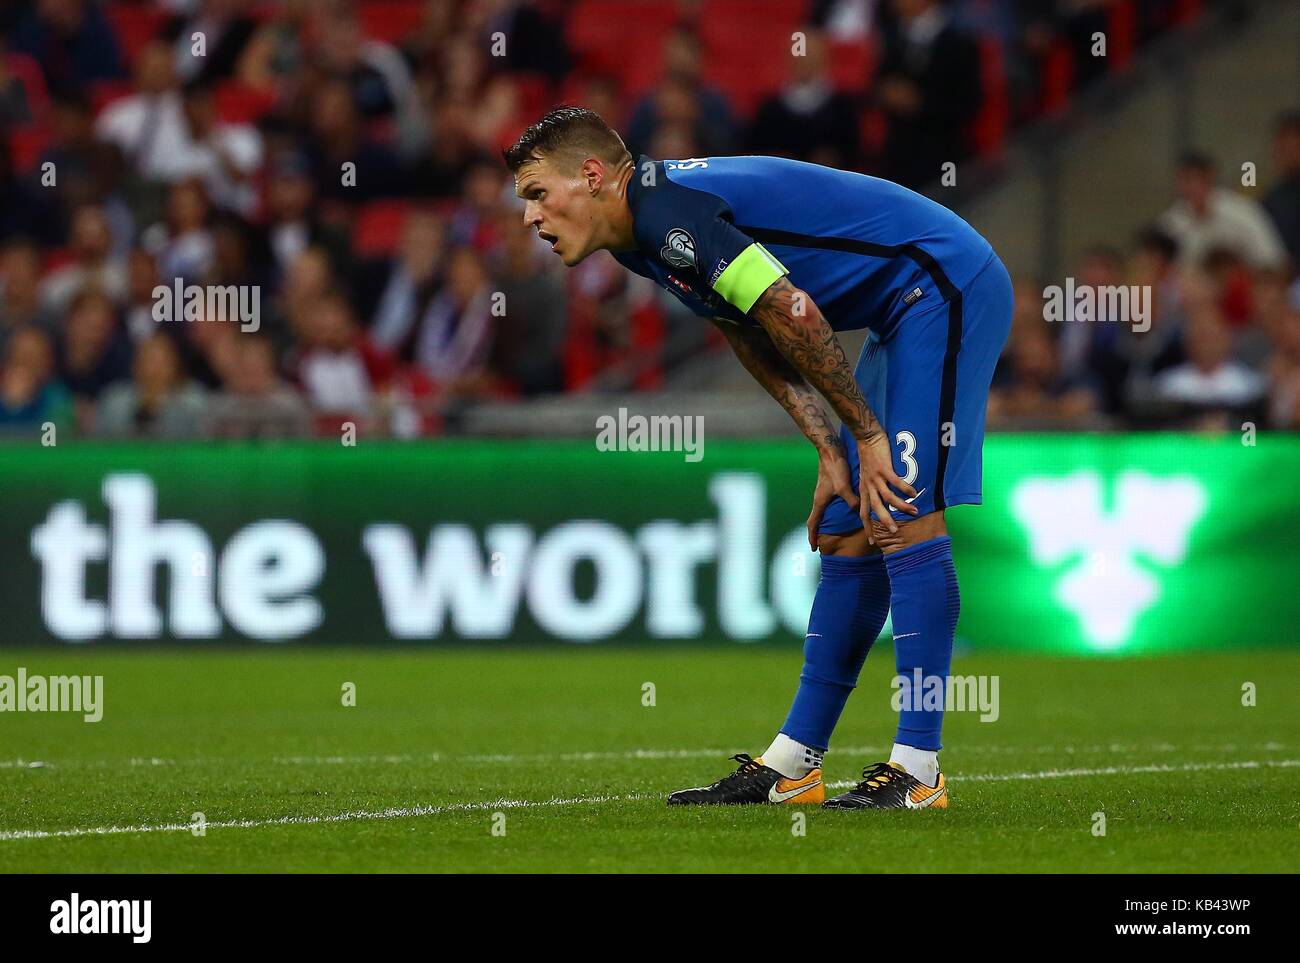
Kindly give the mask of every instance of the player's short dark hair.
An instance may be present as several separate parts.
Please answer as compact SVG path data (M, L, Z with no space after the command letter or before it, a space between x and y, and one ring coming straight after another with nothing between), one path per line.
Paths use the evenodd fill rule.
M595 156L611 164L618 164L630 159L630 154L619 135L594 111L576 106L563 105L551 109L540 119L525 130L514 144L502 151L508 169L514 174L527 161L565 153L581 153L587 156Z

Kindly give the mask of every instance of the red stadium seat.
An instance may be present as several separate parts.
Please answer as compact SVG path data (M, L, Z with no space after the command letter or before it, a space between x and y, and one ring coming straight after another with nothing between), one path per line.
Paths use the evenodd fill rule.
M48 129L35 123L11 128L8 135L8 142L15 171L24 174L32 172L48 144L50 133Z
M828 56L833 82L837 90L860 94L871 86L879 61L879 49L873 34L872 38L855 42L833 42L829 45Z
M264 90L233 81L228 81L218 86L215 97L216 108L220 119L228 123L249 124L255 123L274 109L277 93L273 90Z
M415 212L428 212L446 220L459 204L455 198L444 201L416 202L405 199L382 199L366 203L358 211L352 224L352 237L353 251L358 257L378 257L391 255L397 248L408 217Z
M142 48L159 35L170 15L167 10L159 5L117 2L110 2L104 6L104 12L128 62L133 65Z
M555 93L549 78L542 74L521 73L513 75L519 98L519 111L524 117L534 118L540 115L555 103Z
M859 134L862 147L868 156L878 155L883 151L888 132L888 121L884 111L873 105L866 108L861 112L859 127Z
M1058 38L1052 46L1043 65L1041 83L1042 95L1041 110L1048 114L1063 112L1068 106L1074 81L1074 70L1073 55L1067 42Z
M4 55L5 67L9 74L18 80L23 87L27 103L33 117L43 117L49 105L48 92L43 72L38 62L27 54L11 52Z
M1138 39L1138 13L1134 0L1118 0L1107 9L1107 64L1111 70L1119 70L1131 65Z
M580 390L588 384L598 368L597 352L592 330L593 319L583 300L570 298L568 321L562 355L562 362L564 369L564 391L573 392ZM571 286L573 281L566 279Z
M420 25L424 12L424 4L418 0L371 0L358 5L357 13L364 33L367 37L398 45Z
M113 102L130 95L134 92L134 85L128 81L97 81L91 85L89 93L92 109L96 115Z
M62 247L45 250L43 256L42 273L47 275L65 266L74 262L76 258L75 254L71 248Z
M250 16L261 24L275 20L282 11L282 3L277 0L261 0L252 5L248 12Z
M654 302L648 301L631 314L631 361L644 363L647 358L650 362L639 369L633 379L637 391L648 391L661 387L663 379L662 357L665 329L665 319L663 313Z
M379 200L367 203L358 212L353 225L353 250L358 256L365 257L387 256L395 250L400 239L412 203L405 200Z
M792 57L793 34L801 27L804 4L796 0L714 0L701 10L700 28L705 50L706 78L729 95L741 113L750 114L764 97L776 91L789 76Z
M660 75L663 39L677 21L678 15L672 4L661 0L578 0L567 15L567 39L585 69L589 72L610 74L618 78L625 95L634 99L651 87Z
M995 154L1002 149L1010 122L1010 101L1003 48L1000 39L993 35L981 35L979 39L982 97L981 109L974 119L969 133L972 145L977 152L983 154Z

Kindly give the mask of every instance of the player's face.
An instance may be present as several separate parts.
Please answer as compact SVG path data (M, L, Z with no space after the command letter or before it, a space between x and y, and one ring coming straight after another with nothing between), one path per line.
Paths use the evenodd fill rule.
M570 171L560 170L546 158L525 162L516 173L516 194L525 201L524 216L525 223L547 241L568 267L581 262L597 248L595 241L601 210L594 197L589 180L580 168Z

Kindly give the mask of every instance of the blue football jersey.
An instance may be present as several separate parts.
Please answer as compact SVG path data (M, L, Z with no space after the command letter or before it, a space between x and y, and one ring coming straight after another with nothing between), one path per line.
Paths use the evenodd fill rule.
M960 217L932 200L890 181L782 158L749 156L657 161L642 157L628 185L627 198L634 220L637 251L614 253L621 264L672 292L699 315L748 324L748 312L765 289L783 274L812 298L834 330L870 329L880 338L889 338L911 306L951 300L994 256L990 244Z

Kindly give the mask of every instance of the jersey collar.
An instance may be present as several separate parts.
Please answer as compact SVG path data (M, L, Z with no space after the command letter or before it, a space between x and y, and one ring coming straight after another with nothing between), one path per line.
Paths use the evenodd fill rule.
M641 180L648 165L659 167L659 162L643 154L637 158L631 177L628 182L626 196L629 207L635 219L640 202L643 196L643 186ZM655 177L661 176L662 171L657 171Z

